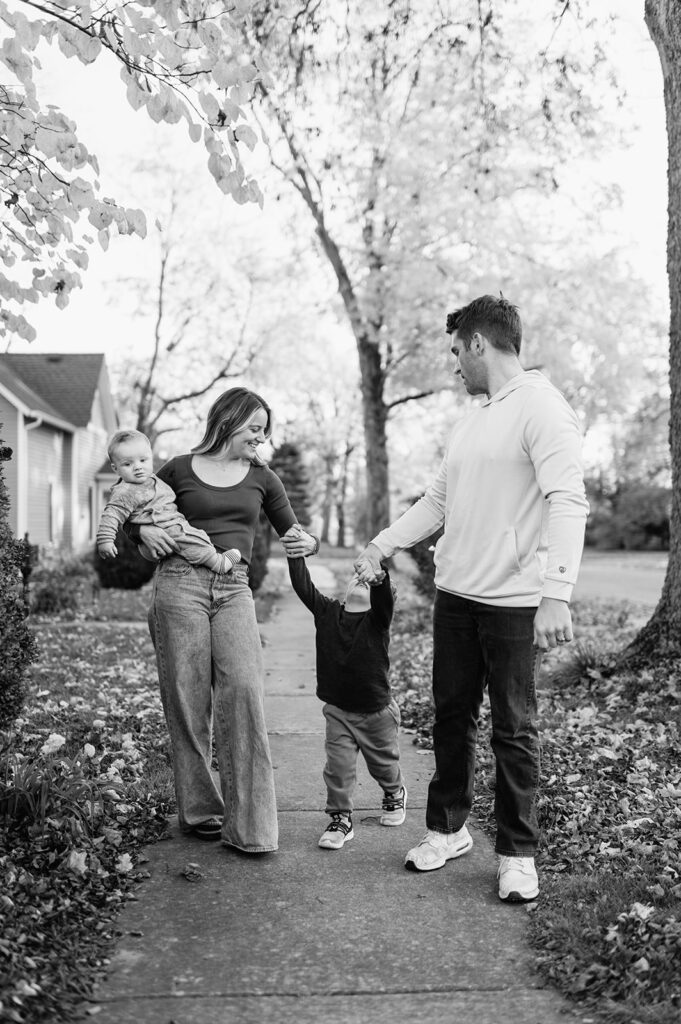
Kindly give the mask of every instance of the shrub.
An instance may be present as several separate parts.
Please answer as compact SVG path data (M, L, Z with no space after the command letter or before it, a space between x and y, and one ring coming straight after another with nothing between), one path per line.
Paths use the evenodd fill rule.
M123 531L119 530L116 536L115 541L118 553L116 558L107 560L101 558L96 548L93 554L93 565L102 589L114 589L135 590L140 588L150 580L154 573L156 564L144 558L138 552L137 545L130 540Z
M615 497L614 524L620 547L629 550L668 550L670 537L671 489L638 481L628 481L621 484Z
M267 573L267 564L271 548L271 527L266 517L261 513L255 535L250 565L249 578L249 586L253 592L257 591L261 586Z
M416 564L418 572L414 580L414 584L420 593L429 598L433 598L435 590L434 579L435 569L433 557L434 553L434 547L444 531L440 530L408 549L407 552Z
M415 585L418 591L429 599L434 598L434 577L435 573L434 558L434 547L445 531L442 527L432 534L406 550L406 552L416 564L418 572L414 580ZM419 499L411 499L412 505Z
M32 573L30 593L30 608L33 613L42 614L74 614L82 605L90 600L96 581L95 574L88 558L67 554L44 555L42 561Z
M23 706L25 694L24 674L28 666L37 656L34 638L26 626L26 609L23 597L21 566L22 550L12 535L8 522L9 500L2 471L2 462L11 459L12 451L0 443L0 649L2 653L0 664L0 729L7 729L18 716Z
M586 480L587 496L590 503L590 512L586 529L586 544L603 550L611 549L640 550L668 550L670 535L671 489L640 480L626 480L618 482L614 489L608 491L599 480Z
M290 502L298 521L303 528L307 529L311 522L310 512L309 477L299 446L294 443L283 443L274 452L269 466L280 478L286 490Z

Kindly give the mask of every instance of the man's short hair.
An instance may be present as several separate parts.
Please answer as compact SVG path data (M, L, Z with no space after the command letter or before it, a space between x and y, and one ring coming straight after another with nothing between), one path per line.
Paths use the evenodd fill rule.
M522 338L522 326L517 307L509 302L502 295L498 298L490 295L484 295L477 298L467 305L447 315L446 330L448 334L456 333L468 350L474 333L479 332L487 338L495 348L519 354Z
M109 441L107 451L109 460L113 461L117 447L122 444L130 440L143 439L151 446L148 437L140 431L135 429L124 429L116 432L112 435Z

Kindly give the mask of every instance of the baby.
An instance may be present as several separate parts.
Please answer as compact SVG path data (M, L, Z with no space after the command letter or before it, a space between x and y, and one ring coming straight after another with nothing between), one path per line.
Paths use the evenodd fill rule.
M317 696L325 702L323 712L326 722L326 764L323 775L327 790L327 812L332 819L319 840L319 847L337 850L354 837L352 822L353 796L358 751L362 752L371 775L383 790L381 825L398 827L405 819L407 794L400 768L398 736L400 713L389 684L389 631L394 605L394 592L387 572L370 588L353 575L343 602L322 595L312 583L304 558L288 559L290 577L295 591L314 616L316 631Z
M241 559L241 554L236 548L220 553L212 544L207 532L192 527L176 506L174 491L154 474L151 446L147 436L136 430L122 430L113 435L107 448L112 468L121 478L112 488L101 516L96 541L100 556L104 559L117 557L115 539L118 529L127 521L142 525L155 525L163 528L177 542L179 555L192 564L205 566L215 573L228 574ZM137 547L145 558L157 562L155 555L143 543Z

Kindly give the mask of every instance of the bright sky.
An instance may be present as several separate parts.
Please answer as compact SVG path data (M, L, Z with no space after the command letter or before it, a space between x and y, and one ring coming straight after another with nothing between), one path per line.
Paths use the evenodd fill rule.
M226 238L234 223L246 223L270 245L286 244L276 221L278 204L268 201L263 212L255 207L240 207L219 193L205 168L204 149L190 142L184 126L154 125L143 111L135 112L128 106L117 71L102 59L86 69L73 60L53 59L48 52L45 58L45 83L49 86L51 98L76 121L82 140L100 158L102 191L125 205L140 206L149 183L132 170L139 159L164 152L171 163L193 169L205 185L206 206L213 221L223 224ZM666 143L661 75L658 58L643 21L643 0L599 0L617 12L620 25L612 37L609 55L618 67L631 123L637 126L632 146L624 152L603 152L601 167L623 191L622 235L627 241L633 267L650 285L652 294L663 305L666 301L665 251L666 243ZM46 304L25 310L39 332L36 343L12 341L11 351L104 351L112 363L123 338L130 339L132 327L127 310L111 301L110 281L143 274L149 259L149 246L135 238L115 238L106 254L97 247L92 249L91 266L84 276L84 288L75 294L64 312Z

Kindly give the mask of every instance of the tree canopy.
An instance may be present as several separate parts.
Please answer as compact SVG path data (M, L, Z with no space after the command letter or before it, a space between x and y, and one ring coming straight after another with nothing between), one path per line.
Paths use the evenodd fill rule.
M106 249L114 226L120 234L146 234L146 220L142 210L125 208L100 193L98 160L79 139L76 123L42 96L35 82L43 46L57 47L65 60L76 59L86 66L104 57L118 63L124 94L134 109L143 109L154 122L185 123L191 140L206 147L209 169L220 190L238 202L261 201L260 188L245 172L239 147L253 147L257 135L247 122L243 106L263 72L257 53L245 57L241 38L252 0L232 0L228 7L220 0L130 0L126 2L83 0L0 0L0 18L4 31L0 46L0 62L8 75L0 86L0 189L3 230L0 251L4 271L0 273L0 336L13 333L30 341L36 334L21 310L23 305L51 295L59 307L64 307L88 263L88 247L96 240Z
M304 205L322 256L336 279L347 323L356 341L361 379L369 504L374 532L387 522L389 485L386 426L395 409L446 384L444 312L484 291L499 291L520 304L529 340L525 359L545 368L589 420L626 388L619 376L620 355L639 335L625 326L645 315L645 291L604 237L594 238L593 221L618 199L613 189L594 187L585 202L579 172L597 159L605 138L620 133L617 87L606 56L607 25L584 17L579 23L561 24L563 6L544 0L541 4L460 2L368 4L354 0L341 5L329 0L257 0L245 42L267 60L270 76L255 86L273 164ZM604 294L613 312L604 313Z

